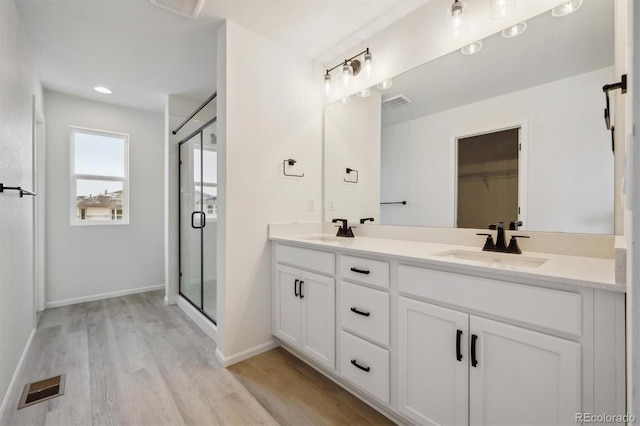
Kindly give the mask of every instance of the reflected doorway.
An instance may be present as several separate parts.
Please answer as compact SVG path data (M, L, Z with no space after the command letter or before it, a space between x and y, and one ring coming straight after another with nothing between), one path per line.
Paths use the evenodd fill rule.
M519 220L520 215L519 200L520 152L521 152L520 127L457 139L457 204L456 223L458 228L486 229L491 224L501 221L507 223Z

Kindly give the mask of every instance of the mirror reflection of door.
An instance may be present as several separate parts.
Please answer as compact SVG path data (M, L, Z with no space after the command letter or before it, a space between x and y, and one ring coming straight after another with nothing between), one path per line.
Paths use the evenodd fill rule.
M457 228L470 228L485 229L491 224L501 221L507 223L518 220L519 127L511 129L457 139Z

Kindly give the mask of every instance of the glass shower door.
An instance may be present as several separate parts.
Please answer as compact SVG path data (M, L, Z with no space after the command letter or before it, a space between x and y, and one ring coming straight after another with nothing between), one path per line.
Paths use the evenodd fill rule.
M179 145L179 179L180 183L179 206L180 236L179 247L180 294L189 300L191 304L215 323L217 310L217 258L217 147L215 135L215 118L199 130L190 138L183 140Z
M201 152L202 142L202 133L199 133L180 145L180 186L179 203L180 239L179 243L180 251L180 293L190 301L196 308L202 309L203 294L202 281L202 229L206 224L206 215L202 210L202 178L201 155L196 154Z

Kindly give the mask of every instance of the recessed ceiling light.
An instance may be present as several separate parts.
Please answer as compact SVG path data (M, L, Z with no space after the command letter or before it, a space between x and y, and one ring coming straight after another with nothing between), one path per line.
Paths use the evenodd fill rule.
M393 83L392 78L385 80L377 84L377 87L384 90L389 88L392 87Z
M552 16L556 17L560 17L565 16L572 13L578 9L582 4L582 0L571 0L563 4L552 9Z
M97 86L93 88L95 89L94 90L100 93L107 94L111 94L112 92L111 90L105 87Z
M509 38L517 36L521 34L527 29L527 25L525 21L520 23L516 24L507 28L502 31L502 36L506 38Z
M482 40L478 41L468 45L461 48L461 53L467 55L475 54L481 50L483 45L482 44Z

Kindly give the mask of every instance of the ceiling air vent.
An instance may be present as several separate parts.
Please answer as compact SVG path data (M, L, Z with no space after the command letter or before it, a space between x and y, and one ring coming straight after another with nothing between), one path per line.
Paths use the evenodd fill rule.
M403 95L399 95L383 100L382 103L386 106L392 108L396 108L408 105L408 104L412 103L412 100L407 97Z
M149 0L151 4L155 5L172 12L192 19L196 19L200 12L203 6L204 0Z

